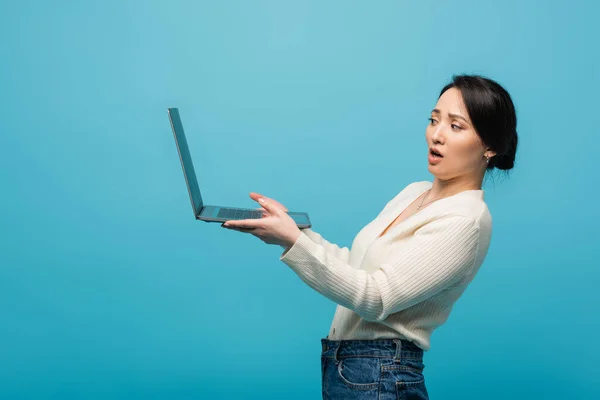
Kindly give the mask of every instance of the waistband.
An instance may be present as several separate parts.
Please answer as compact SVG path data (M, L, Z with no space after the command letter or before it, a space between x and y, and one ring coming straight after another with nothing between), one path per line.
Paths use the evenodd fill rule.
M397 359L410 359L423 361L423 350L415 344L407 340L398 338L390 339L354 340L334 340L323 338L321 339L322 349L322 356L328 357L332 357L336 359L347 357L359 356L376 357L391 357Z

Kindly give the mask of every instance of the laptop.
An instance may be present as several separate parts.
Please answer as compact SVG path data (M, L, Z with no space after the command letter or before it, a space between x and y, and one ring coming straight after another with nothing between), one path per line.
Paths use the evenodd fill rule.
M192 162L178 108L168 108L168 113L178 152L194 215L197 220L208 222L217 222L221 223L230 220L253 219L258 219L262 218L263 210L209 205L204 205ZM312 225L307 213L303 212L292 212L288 211L287 213L296 223L299 228L310 228Z

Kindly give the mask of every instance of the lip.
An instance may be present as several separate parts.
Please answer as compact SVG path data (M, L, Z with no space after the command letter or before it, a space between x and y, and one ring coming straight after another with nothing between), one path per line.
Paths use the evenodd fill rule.
M439 163L443 160L443 155L438 149L434 147L430 147L429 149L428 156L428 160L431 165L435 165ZM433 156L431 153L432 150L434 150L441 155L441 157L437 156Z
M430 153L429 152L428 159L429 163L434 165L437 164L443 160L443 158L441 157L435 157Z

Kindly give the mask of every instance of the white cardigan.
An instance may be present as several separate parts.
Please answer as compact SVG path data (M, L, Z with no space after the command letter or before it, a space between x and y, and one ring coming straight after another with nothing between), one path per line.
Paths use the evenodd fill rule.
M423 181L409 184L387 204L377 217L360 231L353 240L351 248L337 246L310 229L304 229L293 246L281 255L280 260L290 267L302 280L315 290L338 304L328 335L330 340L397 338L410 340L427 352L430 348L431 332L446 321L454 304L474 277L485 257L491 240L492 218L484 199L483 190L467 190L436 201L391 228L381 237L376 237L411 203L432 186L431 182Z

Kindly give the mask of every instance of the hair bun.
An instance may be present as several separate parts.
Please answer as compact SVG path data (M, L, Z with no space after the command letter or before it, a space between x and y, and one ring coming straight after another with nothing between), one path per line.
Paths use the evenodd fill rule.
M496 156L496 160L494 164L495 167L501 170L509 170L513 168L515 159L518 141L518 137L516 132L514 132L510 139L508 148L506 153Z
M495 167L501 170L509 170L513 168L514 166L514 158L512 158L507 154L503 154L505 155L500 155L496 157L496 161L494 164Z

